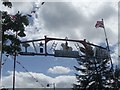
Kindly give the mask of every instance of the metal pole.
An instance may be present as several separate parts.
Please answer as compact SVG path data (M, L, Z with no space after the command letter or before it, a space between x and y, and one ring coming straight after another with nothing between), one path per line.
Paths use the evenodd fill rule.
M45 36L45 56L47 56L47 45L48 39L47 41L47 36Z
M107 46L108 52L109 50L109 45L106 32L105 27L104 27L103 27L106 40ZM104 26L104 23L102 18L103 26Z
M13 72L13 90L15 90L15 76L16 64L16 54L17 56L16 48L14 50L14 59L13 63L14 61ZM16 39L17 37L17 31L16 33ZM16 46L14 43L15 48Z
M16 64L16 50L15 53L14 58L14 62L13 75L13 90L15 90L15 76Z
M107 49L109 53L110 54L110 50L108 41L106 32L103 20L102 18L104 32L106 40L107 48ZM113 65L112 61L111 56L110 56L111 68L112 69L113 69Z
M55 83L53 83L53 86L54 90L55 90Z

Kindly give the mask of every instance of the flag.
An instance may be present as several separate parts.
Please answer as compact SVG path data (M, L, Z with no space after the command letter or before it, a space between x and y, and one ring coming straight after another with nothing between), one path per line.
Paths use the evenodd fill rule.
M104 28L104 26L103 21L97 21L96 25L94 26L97 28L102 27L100 28Z
M10 15L10 18L14 21L15 21L17 17L14 15Z

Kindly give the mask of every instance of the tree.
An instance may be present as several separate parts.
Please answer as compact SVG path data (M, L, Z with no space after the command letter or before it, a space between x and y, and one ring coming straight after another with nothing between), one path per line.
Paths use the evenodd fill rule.
M116 68L114 70L114 77L113 81L112 86L114 89L115 90L119 90L120 88L120 67L119 69L116 65Z
M86 42L85 40L82 44L84 45L79 47L80 49L81 54L83 57L78 58L77 61L79 65L79 67L75 66L74 66L75 68L80 74L77 73L75 74L78 81L78 84L74 84L74 89L77 90L103 90L108 88L112 88L110 87L111 83L111 79L113 76L110 66L110 59L108 54L106 52L106 55L100 56L100 54L101 51L98 50L103 50L103 51L105 50L97 47L94 48L86 43Z
M13 55L15 50L18 52L22 51L21 50L20 46L20 42L19 38L21 37L25 37L26 36L24 32L25 30L25 26L27 26L29 24L28 19L26 15L22 15L19 11L14 15L11 15L6 12L7 11L2 11L2 52L5 53L12 55ZM10 2L3 2L4 5L10 7L8 8L12 8L12 3Z

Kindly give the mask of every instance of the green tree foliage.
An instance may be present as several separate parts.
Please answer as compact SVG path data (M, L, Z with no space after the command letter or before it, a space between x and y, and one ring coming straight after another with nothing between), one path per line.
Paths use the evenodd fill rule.
M18 52L22 51L21 50L20 46L20 42L19 38L21 37L25 37L26 36L24 32L25 30L25 26L27 26L29 24L28 19L26 15L22 15L19 11L14 15L11 15L6 12L7 11L2 11L2 43L3 41L2 49L3 53L7 53L8 54L13 55L15 50ZM12 3L10 2L3 2L4 5L10 7L10 8L12 7Z
M80 66L74 66L77 72L78 70L79 74L77 73L75 74L78 82L78 84L74 84L74 89L77 90L104 90L110 88L112 88L111 84L112 85L111 77L113 81L113 74L111 70L110 59L107 55L107 57L97 57L99 56L95 53L98 53L96 49L97 48L94 48L91 46L87 44L86 43L86 42L81 43L84 45L79 47L80 49L81 54L83 57L78 58L77 61L79 65Z
M114 77L113 81L112 86L114 89L115 90L119 90L120 88L120 68L118 68L117 65L114 71Z

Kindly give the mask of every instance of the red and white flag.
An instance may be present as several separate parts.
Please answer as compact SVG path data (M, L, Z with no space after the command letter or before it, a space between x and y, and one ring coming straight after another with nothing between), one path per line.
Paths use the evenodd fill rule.
M102 27L100 28L104 28L104 26L103 21L97 21L96 25L94 26L97 28Z

